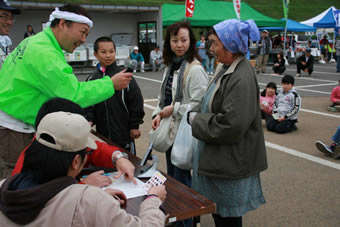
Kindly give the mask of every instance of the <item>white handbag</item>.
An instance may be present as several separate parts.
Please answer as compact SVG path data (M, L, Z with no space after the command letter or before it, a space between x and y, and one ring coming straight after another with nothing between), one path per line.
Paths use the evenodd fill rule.
M161 119L159 127L155 130L151 129L149 133L150 135L150 140L152 144L152 148L157 151L163 153L165 153L173 144L175 139L174 126L175 122L172 115L170 117Z

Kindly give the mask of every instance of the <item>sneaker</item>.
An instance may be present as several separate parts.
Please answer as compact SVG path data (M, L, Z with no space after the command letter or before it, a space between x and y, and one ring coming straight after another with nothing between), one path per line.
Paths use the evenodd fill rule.
M334 152L333 151L330 147L319 141L317 141L315 145L316 145L317 149L322 152L328 156L332 156Z
M301 75L302 74L298 73L297 72L296 77L301 77Z
M146 71L142 70L140 71L143 73Z
M133 69L133 73L136 73L138 71L134 70Z
M335 106L330 106L326 109L328 109L328 111L333 112L337 112L337 108L336 110Z

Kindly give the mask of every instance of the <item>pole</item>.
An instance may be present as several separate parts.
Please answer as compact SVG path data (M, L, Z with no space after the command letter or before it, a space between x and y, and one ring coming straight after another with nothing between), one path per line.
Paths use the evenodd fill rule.
M283 47L284 58L287 54L286 55L286 50L287 36L287 21L288 21L286 17L285 20L286 24L285 22L284 38L284 49ZM288 59L284 59L286 60ZM289 61L285 61L287 62Z

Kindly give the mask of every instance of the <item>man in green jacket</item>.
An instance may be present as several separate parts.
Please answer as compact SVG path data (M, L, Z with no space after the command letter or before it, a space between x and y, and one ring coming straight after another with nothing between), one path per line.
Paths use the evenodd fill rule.
M118 73L111 78L107 76L101 79L89 82L79 82L73 73L72 68L66 61L62 50L72 53L78 46L85 42L88 34L92 26L92 22L85 9L78 5L65 5L59 9L55 9L50 16L50 27L39 33L22 41L6 60L0 72L0 161L5 162L5 169L3 174L7 174L9 169L13 167L19 155L32 138L34 121L41 105L51 98L56 97L60 97L68 99L78 104L83 107L87 107L103 101L115 94L115 90L126 88L132 78L132 73L127 73L124 71ZM0 178L2 177L0 168Z

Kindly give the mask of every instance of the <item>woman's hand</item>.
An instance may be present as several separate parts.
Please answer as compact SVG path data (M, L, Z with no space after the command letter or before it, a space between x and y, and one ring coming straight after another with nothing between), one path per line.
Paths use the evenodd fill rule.
M166 118L172 115L174 109L173 105L169 105L169 106L164 107L162 111L161 111L159 115L163 118Z
M104 191L106 192L112 196L119 201L120 205L125 205L127 200L127 199L125 195L122 191L114 189L109 188Z
M161 200L161 201L165 201L167 192L166 193L166 189L164 185L158 185L160 186L155 186L150 188L148 192L150 194L154 194L158 196Z
M130 137L134 139L136 139L140 137L141 135L141 133L139 129L131 129L130 132Z
M158 128L159 127L161 118L160 115L158 115L153 119L152 124L152 129L154 129L154 130Z

